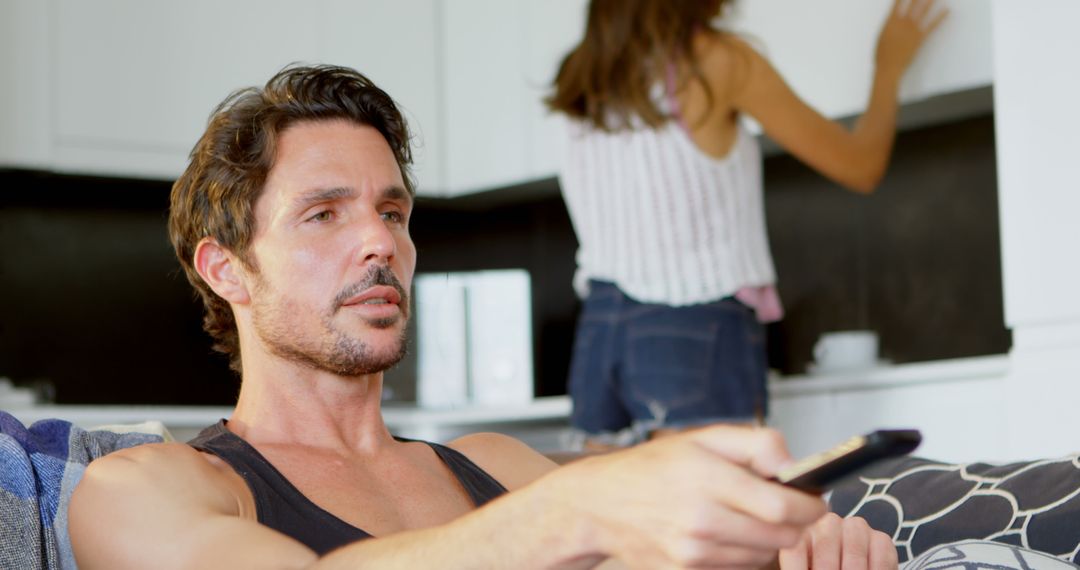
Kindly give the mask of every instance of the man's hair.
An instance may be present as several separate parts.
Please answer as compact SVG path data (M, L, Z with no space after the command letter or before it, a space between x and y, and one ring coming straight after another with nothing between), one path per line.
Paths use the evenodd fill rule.
M214 293L194 269L193 257L199 241L208 236L234 254L251 270L258 271L258 266L248 250L255 231L254 206L274 165L278 137L291 125L302 122L342 119L377 129L392 150L408 191L415 193L409 167L412 161L407 124L393 100L366 77L352 69L327 65L307 66L290 65L276 74L261 88L251 87L232 92L212 113L206 130L191 152L189 165L172 187L169 218L170 239L189 281L200 295L206 311L203 326L214 340L213 348L229 356L231 369L241 372L239 339L234 316L228 303Z

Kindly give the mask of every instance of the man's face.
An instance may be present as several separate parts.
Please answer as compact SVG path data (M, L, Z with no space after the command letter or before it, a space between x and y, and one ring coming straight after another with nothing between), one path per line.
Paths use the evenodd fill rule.
M376 129L342 120L307 121L290 126L279 137L274 165L255 207L256 229L250 251L258 270L251 272L251 310L254 332L273 354L306 366L347 377L382 371L399 361L405 351L404 334L409 309L407 296L414 270L416 253L407 228L413 205L390 147Z

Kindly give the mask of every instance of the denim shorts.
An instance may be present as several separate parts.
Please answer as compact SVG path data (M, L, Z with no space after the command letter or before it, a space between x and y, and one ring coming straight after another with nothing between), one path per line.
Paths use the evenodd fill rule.
M572 425L590 438L624 444L643 440L652 429L683 428L714 422L752 422L767 415L766 364L764 330L751 308L730 297L715 302L681 307L636 302L611 283L593 280L579 319L570 367L569 390L573 402Z

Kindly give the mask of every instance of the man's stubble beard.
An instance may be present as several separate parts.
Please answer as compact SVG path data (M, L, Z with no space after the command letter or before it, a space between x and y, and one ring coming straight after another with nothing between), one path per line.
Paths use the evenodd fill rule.
M251 307L254 331L274 355L312 369L329 372L342 377L353 377L385 371L399 362L407 353L406 327L408 316L408 297L399 285L395 286L401 294L402 314L396 318L365 321L374 329L387 329L396 325L401 327L395 345L377 353L374 348L359 338L352 337L334 326L333 319L341 307L337 299L330 308L319 317L321 332L316 340L310 340L298 335L297 317L305 311L289 302L265 301L270 288L260 277L256 288L260 294ZM349 291L365 289L375 283L385 284L386 278L380 279L377 270L362 282L349 287Z

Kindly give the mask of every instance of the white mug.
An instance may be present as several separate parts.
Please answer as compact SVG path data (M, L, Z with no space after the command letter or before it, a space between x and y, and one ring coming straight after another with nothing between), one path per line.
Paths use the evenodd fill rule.
M869 330L851 330L826 333L822 335L814 346L813 351L816 367L820 370L838 370L862 368L873 366L877 363L879 342L877 333Z

